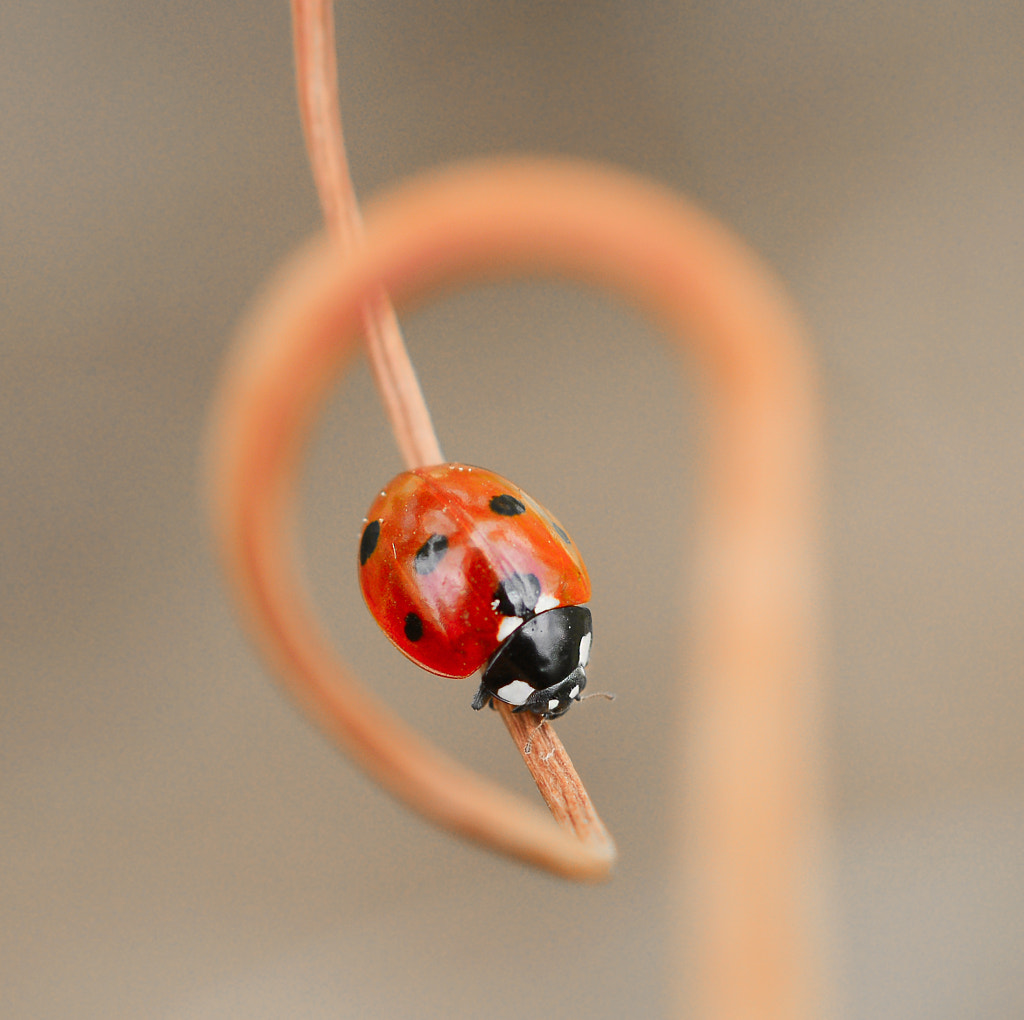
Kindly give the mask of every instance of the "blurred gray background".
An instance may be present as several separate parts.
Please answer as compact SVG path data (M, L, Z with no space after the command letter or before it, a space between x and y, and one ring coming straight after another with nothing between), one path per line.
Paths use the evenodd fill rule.
M553 1017L664 1016L667 694L680 684L677 650L694 470L700 454L699 403L658 337L601 296L550 284L485 288L432 307L407 322L408 338L448 456L505 473L557 513L586 553L595 587L594 685L620 696L573 710L559 728L623 852L619 875L607 888L575 888L450 840L396 806L321 739L276 689L239 629L210 554L197 468L207 407L234 324L270 269L319 224L295 107L286 3L4 2L0 9L0 543L0 1014L12 1018ZM528 150L610 159L683 189L748 237L788 281L808 316L825 380L829 446L829 748L839 1000L848 1018L1007 1018L1024 1016L1024 629L1022 265L1024 226L1024 7L1015 2L489 3L358 2L337 6L342 100L354 172L363 193L422 167L473 154ZM362 365L344 383L320 434L308 476L305 538L316 592L348 657L408 719L426 719L452 753L529 794L529 782L497 720L470 712L473 683L434 679L399 660L362 608L352 566L360 520L376 489L401 467Z

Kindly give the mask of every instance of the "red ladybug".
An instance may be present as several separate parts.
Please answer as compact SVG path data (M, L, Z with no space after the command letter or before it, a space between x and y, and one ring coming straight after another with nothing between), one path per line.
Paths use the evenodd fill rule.
M401 473L381 492L367 514L359 551L361 589L368 607L388 638L410 659L431 673L462 678L482 668L482 680L472 708L481 710L493 698L548 719L563 715L584 689L592 635L590 610L581 605L590 597L590 579L575 545L553 516L512 483L489 471L460 464L445 464Z

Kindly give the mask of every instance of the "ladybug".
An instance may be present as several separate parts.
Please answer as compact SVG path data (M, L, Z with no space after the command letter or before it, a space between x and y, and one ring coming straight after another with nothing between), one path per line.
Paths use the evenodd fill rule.
M479 711L494 699L548 719L563 715L584 690L592 636L591 613L583 604L590 596L590 579L575 544L553 516L512 483L488 470L452 463L406 471L392 480L372 504L365 520L359 550L360 588L370 611L387 636L409 659L430 672L460 679L482 669L482 681L471 706Z

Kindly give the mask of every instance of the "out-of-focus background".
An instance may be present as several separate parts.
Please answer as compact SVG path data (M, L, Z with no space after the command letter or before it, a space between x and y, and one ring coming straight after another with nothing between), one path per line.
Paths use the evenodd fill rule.
M0 549L0 1013L13 1018L657 1017L665 1014L667 692L677 689L691 494L700 453L699 400L651 330L598 295L550 284L487 288L436 305L407 322L408 338L448 456L506 473L560 516L589 558L597 633L591 683L620 697L576 708L559 727L623 853L617 879L598 889L569 886L448 839L395 805L323 741L280 694L238 627L210 553L198 473L206 410L235 321L274 264L318 226L296 111L285 3L5 2L0 8ZM778 268L805 309L822 369L828 418L829 584L828 732L839 1002L848 1018L1004 1018L1024 1016L1024 627L1024 354L1024 144L1024 6L1011 2L554 3L358 2L337 5L342 100L355 177L363 193L422 167L474 154L530 150L609 159L683 189L742 233ZM496 718L470 712L473 683L427 677L395 655L361 606L352 561L362 516L377 488L401 467L362 365L343 383L310 463L305 538L317 595L348 657L408 719L426 719L452 753L529 794L529 782Z

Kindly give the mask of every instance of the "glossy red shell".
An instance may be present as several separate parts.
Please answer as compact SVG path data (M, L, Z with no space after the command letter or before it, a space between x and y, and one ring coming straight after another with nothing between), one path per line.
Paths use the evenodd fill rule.
M402 473L392 480L368 510L360 556L360 584L368 608L391 641L409 658L434 674L464 678L482 667L504 639L499 631L506 619L499 610L499 586L514 575L533 575L539 583L541 601L537 610L585 603L590 597L590 580L577 548L554 517L515 485L492 472L459 464L446 464ZM443 552L425 572L426 551L443 546Z

